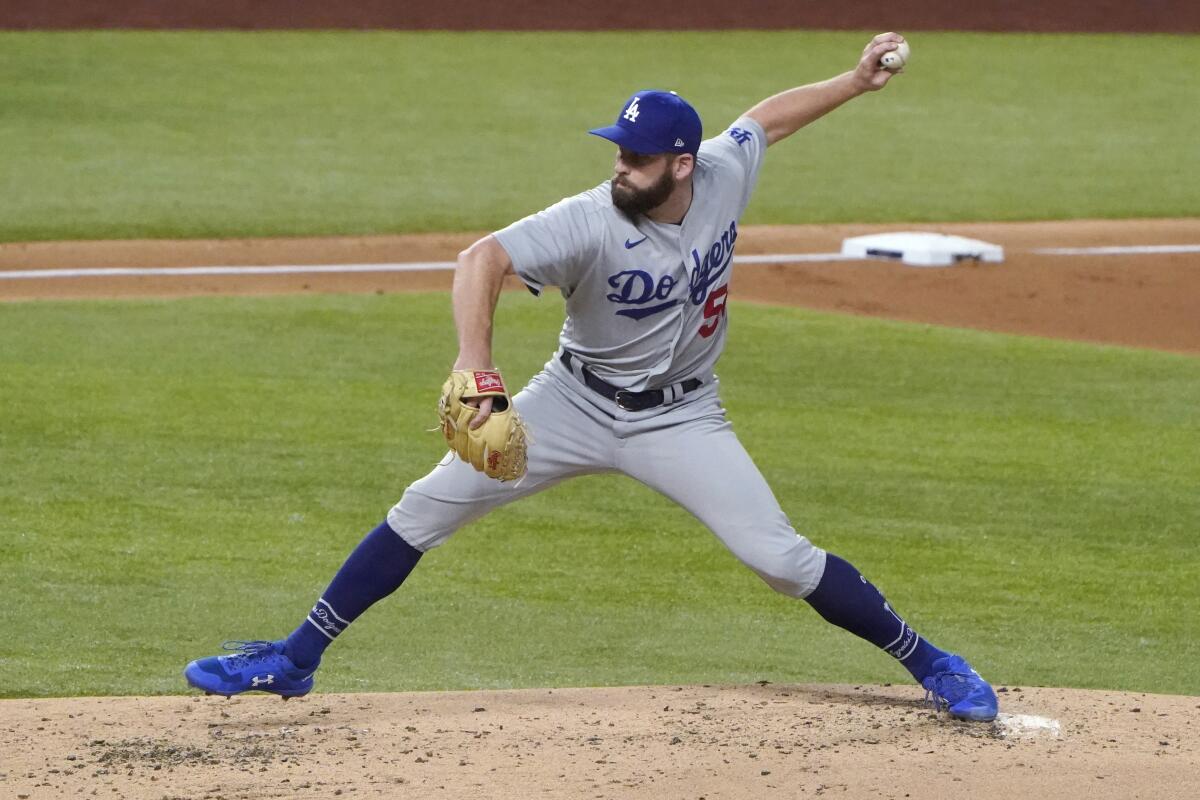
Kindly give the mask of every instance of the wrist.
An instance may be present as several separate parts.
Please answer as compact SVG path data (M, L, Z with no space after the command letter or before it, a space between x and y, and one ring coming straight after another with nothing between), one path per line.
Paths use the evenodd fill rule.
M850 70L836 77L834 81L840 84L840 88L844 91L847 100L855 98L871 91L872 87L868 81L862 80L857 70Z
M494 364L490 355L478 357L470 354L463 354L458 357L454 363L453 370L457 371L462 370L495 370Z

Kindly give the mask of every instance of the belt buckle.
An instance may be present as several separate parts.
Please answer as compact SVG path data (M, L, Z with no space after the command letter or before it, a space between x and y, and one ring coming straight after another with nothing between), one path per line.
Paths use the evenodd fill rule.
M632 412L638 410L637 408L626 405L624 401L626 397L630 397L635 394L622 389L617 391L614 397L614 400L617 406L623 410Z

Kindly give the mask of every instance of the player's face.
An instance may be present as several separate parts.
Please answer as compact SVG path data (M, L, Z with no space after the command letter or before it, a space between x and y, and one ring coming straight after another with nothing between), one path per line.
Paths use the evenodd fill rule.
M629 216L644 214L665 202L675 189L676 181L673 168L675 157L669 154L643 155L621 148L618 152L614 168L614 175L610 183L613 205Z

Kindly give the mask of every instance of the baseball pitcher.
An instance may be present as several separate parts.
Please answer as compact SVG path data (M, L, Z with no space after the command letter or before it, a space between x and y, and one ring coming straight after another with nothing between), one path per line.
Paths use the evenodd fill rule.
M899 661L940 706L959 719L992 720L998 712L993 688L960 656L941 650L912 629L855 567L798 535L726 418L714 369L726 341L731 273L740 219L749 202L768 148L860 94L882 89L894 75L880 60L903 45L904 37L888 32L871 40L853 71L766 98L711 138L703 139L701 118L689 103L671 91L641 90L626 100L613 124L589 131L617 146L612 174L606 181L481 239L459 256L451 298L460 350L437 407L450 452L429 474L409 486L382 524L363 539L296 630L284 640L227 642L229 654L192 661L184 671L190 685L223 696L256 689L290 697L308 693L325 648L372 604L397 590L425 552L443 543L462 526L499 507L578 475L617 471L645 484L687 509L774 590L809 603L825 620L869 641ZM516 274L536 296L554 286L565 297L566 313L557 351L522 391L512 397L492 358L492 325L503 279Z

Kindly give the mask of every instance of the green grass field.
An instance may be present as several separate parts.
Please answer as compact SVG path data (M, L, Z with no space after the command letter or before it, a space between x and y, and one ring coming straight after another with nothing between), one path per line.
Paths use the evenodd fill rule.
M494 229L608 177L612 146L584 134L585 129L609 123L631 90L653 86L676 89L695 103L712 135L761 97L851 68L868 34L793 32L545 34L358 33L0 33L0 241L149 237L217 237ZM1200 81L1200 36L994 35L914 32L912 65L885 93L857 101L772 151L745 223L927 221L1200 215L1200 187L1186 176L1200 174ZM878 201L883 186L902 188L900 203Z
M377 523L400 492L443 454L432 408L454 341L445 295L333 296L110 302L43 302L0 306L0 567L5 589L0 611L0 696L183 692L181 667L229 638L274 637L291 630L360 536ZM721 376L731 419L799 529L864 568L914 624L944 646L963 650L997 683L1059 685L1200 694L1195 611L1199 608L1200 360L1190 357L736 304ZM429 555L398 594L371 611L329 653L319 687L328 691L694 682L906 680L902 669L870 646L826 625L804 604L775 595L723 550L691 517L627 478L581 479L489 516ZM497 353L513 382L526 380L552 352L561 306L513 293L500 306Z

